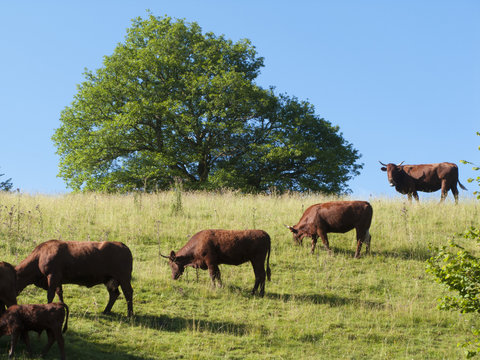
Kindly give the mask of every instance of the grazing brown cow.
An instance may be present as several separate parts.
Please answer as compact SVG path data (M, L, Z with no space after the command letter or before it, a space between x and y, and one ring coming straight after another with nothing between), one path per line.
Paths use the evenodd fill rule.
M311 253L313 254L319 236L322 240L323 244L326 249L330 251L327 233L344 233L356 228L357 246L355 258L360 257L361 244L365 243L367 254L370 250L370 245L371 237L369 233L373 211L371 206L368 202L362 201L334 201L312 205L306 210L299 221L295 226L287 226L293 234L294 240L301 244L304 237L312 237Z
M49 304L27 305L14 305L8 308L0 319L0 336L7 335L11 335L11 344L9 352L9 359L13 356L15 348L19 337L25 342L28 352L32 353L28 335L28 331L35 331L40 335L42 331L46 330L48 338L48 342L42 353L44 357L54 342L57 341L59 347L62 360L65 360L64 340L62 334L62 325L64 321L66 312L66 318L63 332L67 331L68 323L69 310L66 304L62 303L51 303Z
M100 284L105 284L109 293L109 301L104 311L105 314L109 313L120 293L117 287L121 286L127 303L128 315L133 315L133 290L131 286L132 254L127 246L119 242L89 242L50 240L39 245L16 267L17 277L17 295L28 285L33 284L47 291L47 299L49 303L53 301L56 292L59 298L63 303L63 295L62 284L75 284L90 287Z
M16 297L16 275L15 268L10 264L6 262L0 262L0 315L5 312L6 307L17 304Z
M432 164L410 165L402 165L403 162L397 165L392 163L386 164L380 162L382 171L386 171L388 176L388 180L391 186L394 186L396 190L402 194L407 194L409 202L413 196L419 202L418 191L427 192L433 192L441 189L441 201L444 201L450 189L457 204L458 202L458 195L457 182L463 190L467 190L458 179L458 168L456 164L447 162Z
M222 264L235 265L239 265L248 261L252 264L255 276L255 283L252 292L252 296L260 286L259 296L264 296L265 280L265 276L270 281L271 273L269 265L269 261L271 245L270 237L264 230L227 230L212 229L201 231L192 236L185 246L176 253L172 251L169 256L162 256L169 259L169 263L172 271L172 278L176 280L181 276L186 266L190 266L204 270L208 269L214 287L217 280L221 287L221 277L218 265ZM266 256L267 258L266 273L264 265Z

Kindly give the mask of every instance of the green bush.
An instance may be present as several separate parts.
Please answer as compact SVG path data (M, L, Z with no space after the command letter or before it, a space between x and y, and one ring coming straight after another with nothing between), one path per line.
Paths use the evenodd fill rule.
M480 258L475 255L452 239L444 246L435 249L435 254L427 262L427 271L435 276L437 281L445 285L448 289L457 293L453 296L448 295L442 298L439 307L444 310L458 310L462 313L480 313ZM479 337L480 329L473 329L474 339L460 345L466 347L467 359L475 356L480 350L480 341ZM480 229L472 227L463 234L464 239L472 240L478 245L480 245Z
M427 272L433 274L438 282L444 284L448 289L458 294L454 296L447 295L440 300L440 308L444 310L458 310L462 313L480 313L480 258L472 251L467 249L459 244L455 239L451 239L446 246L434 248L434 255L427 262ZM465 347L467 358L471 358L477 355L480 351L480 340L479 336L480 332L480 328L473 328L474 339L458 345ZM480 229L473 226L462 234L465 240L467 245L480 245ZM477 172L480 168L469 161L461 160L461 163L474 165L473 169ZM480 186L480 176L468 179L470 183L476 181ZM480 193L476 191L474 193L480 200ZM480 131L476 134L480 137Z

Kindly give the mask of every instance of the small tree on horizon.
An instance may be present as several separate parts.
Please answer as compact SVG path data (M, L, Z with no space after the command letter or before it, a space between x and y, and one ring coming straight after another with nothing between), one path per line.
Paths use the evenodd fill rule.
M0 181L0 191L10 191L12 189L13 185L14 184L10 181L13 180L10 178L4 181ZM4 176L6 174L0 174L0 177Z

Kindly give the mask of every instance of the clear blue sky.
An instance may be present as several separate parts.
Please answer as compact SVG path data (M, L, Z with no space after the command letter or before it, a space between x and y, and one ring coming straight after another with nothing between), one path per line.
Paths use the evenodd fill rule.
M117 43L122 42L133 17L146 16L146 9L159 16L167 15L197 22L204 30L236 40L249 38L266 63L257 82L264 87L275 86L278 91L311 102L320 116L339 126L344 136L363 156L364 170L349 185L355 197L367 199L370 194L396 196L378 162L428 163L450 161L459 165L461 182L470 189L464 196L479 188L467 182L467 178L476 176L469 166L458 163L463 158L480 163L480 137L475 135L480 129L480 0L414 0L398 1L382 0L318 1L214 0L122 1L0 1L0 125L0 173L6 173L0 180L11 177L15 187L25 192L54 194L68 191L62 179L57 178L58 162L51 136L59 124L59 113L72 102L78 84L82 82L85 67L92 70L102 67L102 56L111 54Z

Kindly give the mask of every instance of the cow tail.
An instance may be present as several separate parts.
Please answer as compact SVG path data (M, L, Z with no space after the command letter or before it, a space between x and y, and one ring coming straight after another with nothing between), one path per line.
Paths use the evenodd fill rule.
M270 253L271 247L271 242L269 237L269 240L267 252L267 262L266 273L268 281L271 281L271 270L269 264Z
M461 188L461 189L466 190L468 189L462 185L459 180L457 180L459 185Z
M64 326L62 332L65 333L67 331L68 327L69 308L68 307L65 303L62 303L66 311L66 317Z

